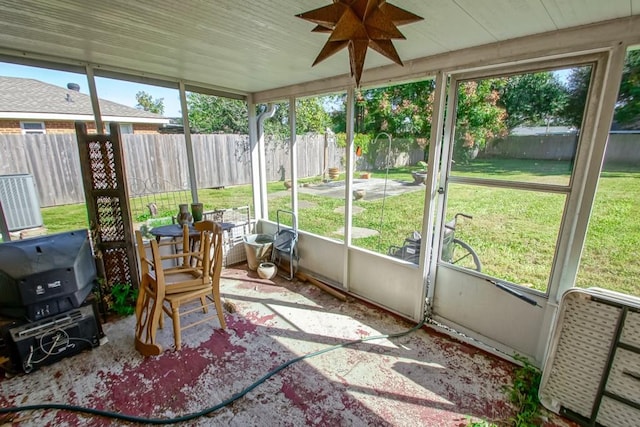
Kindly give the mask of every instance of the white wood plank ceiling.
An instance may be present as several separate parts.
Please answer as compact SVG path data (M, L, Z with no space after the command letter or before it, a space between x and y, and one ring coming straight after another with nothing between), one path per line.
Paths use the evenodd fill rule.
M328 36L311 32L313 25L294 16L299 13L330 4L330 0L217 0L213 1L135 0L0 0L0 54L71 61L80 65L88 63L100 68L202 83L240 93L258 92L345 74L349 71L347 54L344 50L312 68L312 63ZM399 27L407 39L393 42L404 61L524 36L640 14L640 0L389 0L393 4L424 17L424 21ZM388 60L370 49L364 70L390 64Z

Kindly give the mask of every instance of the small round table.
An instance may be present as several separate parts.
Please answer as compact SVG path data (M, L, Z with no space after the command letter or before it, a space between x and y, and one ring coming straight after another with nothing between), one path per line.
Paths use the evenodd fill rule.
M177 238L183 236L183 229L181 225L177 224L170 224L152 228L149 232L159 241L163 237ZM217 223L221 226L223 232L231 230L235 225L234 223L222 222ZM200 233L193 227L193 224L189 224L189 236L192 237L196 236Z
M159 241L163 237L177 238L183 236L183 229L182 225L176 224L170 224L168 225L160 226L152 228L149 232ZM192 237L197 236L199 233L190 223L189 228L189 236Z

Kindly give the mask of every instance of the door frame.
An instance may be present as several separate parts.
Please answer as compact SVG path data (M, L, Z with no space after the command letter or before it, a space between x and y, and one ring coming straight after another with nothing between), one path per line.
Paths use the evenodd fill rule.
M550 58L540 58L478 69L442 71L437 74L433 121L429 159L429 165L444 165L439 168L431 167L427 182L423 236L429 236L423 244L426 271L427 311L437 327L447 332L456 331L463 334L463 338L478 346L503 356L524 355L536 365L541 366L560 299L563 293L574 285L606 147L606 143L616 101L626 49L620 45L614 47ZM546 294L518 286L517 289L536 301L539 307L523 303L494 287L487 287L484 275L438 262L445 220L443 213L446 206L446 191L451 164L451 156L454 134L456 103L458 81L494 77L592 63L592 78L586 101L585 112L572 173L569 185L543 189L566 193L567 196ZM527 184L513 187L532 187ZM438 230L435 234L426 230ZM443 103L447 95L449 102Z

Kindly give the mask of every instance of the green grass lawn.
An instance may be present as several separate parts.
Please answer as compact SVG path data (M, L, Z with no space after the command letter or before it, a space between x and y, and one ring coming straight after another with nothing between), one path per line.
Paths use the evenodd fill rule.
M521 191L514 192L492 188L457 184L450 187L447 216L449 220L455 212L471 213L475 218L461 222L455 234L475 248L483 263L483 272L508 280L544 290L554 252L560 218L565 199L563 195ZM640 296L640 284L636 279L640 274L640 223L633 208L640 205L640 171L628 168L608 168L602 175L576 285L583 287L597 286ZM384 254L391 245L400 245L411 232L421 228L425 192L420 190L378 200L357 200L352 205L365 209L353 217L353 226L377 230L381 235L353 240L355 245ZM532 182L567 183L571 166L566 162L546 162L492 160L456 166L453 173L457 175L487 177L487 171L494 177ZM339 240L343 237L335 232L344 226L344 200L299 193L299 227L303 230ZM70 205L42 209L42 214L49 233L88 227L85 205ZM252 204L252 187L244 186L199 190L199 198L207 210ZM275 220L276 209L290 210L291 199L282 182L268 183L269 218ZM389 179L413 182L410 167L390 170ZM384 179L385 171L376 171L372 176ZM144 219L146 211L133 213L139 219ZM300 182L317 182L320 178L308 178ZM289 225L289 218L283 217L281 221Z

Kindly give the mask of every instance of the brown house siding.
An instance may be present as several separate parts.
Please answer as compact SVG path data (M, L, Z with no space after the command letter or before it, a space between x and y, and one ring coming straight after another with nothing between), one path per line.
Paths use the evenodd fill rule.
M46 133L49 134L75 133L74 122L72 121L44 121ZM0 134L21 134L20 120L10 119L0 119ZM133 126L134 134L156 134L161 126L162 125L141 123L135 123ZM95 124L92 122L88 122L87 125L88 131L95 131ZM24 120L31 122L36 122L39 120Z
M17 120L0 120L0 134L21 134L20 122Z
M135 123L134 125L133 123L134 134L157 134L158 130L161 126L162 125L153 124L139 123Z

